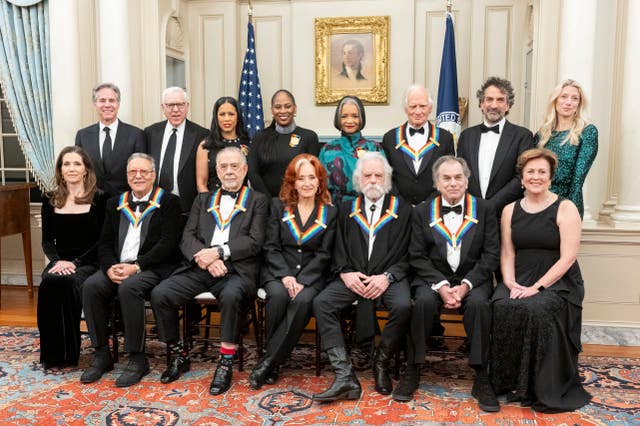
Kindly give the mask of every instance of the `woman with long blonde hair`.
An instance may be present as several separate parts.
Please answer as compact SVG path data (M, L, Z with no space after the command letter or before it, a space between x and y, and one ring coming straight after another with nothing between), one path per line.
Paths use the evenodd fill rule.
M535 138L538 147L549 149L558 156L558 169L551 185L551 191L572 201L577 207L582 219L584 211L582 188L588 172L596 156L598 148L598 132L596 127L590 123L587 114L587 100L580 84L574 80L568 79L557 86L551 94L544 121Z

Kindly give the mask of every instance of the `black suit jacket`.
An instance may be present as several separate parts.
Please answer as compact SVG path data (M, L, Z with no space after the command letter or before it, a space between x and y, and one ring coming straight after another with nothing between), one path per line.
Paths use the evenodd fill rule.
M337 208L332 205L327 205L326 227L305 242L299 245L286 223L282 221L284 212L284 206L281 200L273 197L270 218L268 222L264 253L265 260L261 280L263 284L269 281L281 279L286 276L294 276L298 282L306 286L312 286L319 291L324 287L331 257L336 229L337 215ZM301 224L298 214L295 218L298 228L302 233L314 225L318 212L317 204L307 222L306 227Z
M114 165L110 170L106 170L101 159L101 153L99 143L99 124L97 123L77 131L74 145L82 147L87 152L93 163L97 179L97 186L109 195L114 196L129 190L126 173L126 167L127 161L131 154L138 152L147 152L145 139L142 130L119 120L118 128L112 150L112 164Z
M391 129L384 135L382 145L387 158L393 169L393 192L398 194L414 206L436 194L432 177L432 168L435 161L440 157L446 155L455 155L453 137L446 129L439 129L439 142L440 146L436 147L423 157L417 174L415 171L412 158L397 148L398 142L397 134L398 128L403 136L407 139L407 122L397 128ZM428 122L424 128L429 129Z
M247 201L246 210L237 214L232 220L230 225L229 238L227 244L230 250L230 257L225 261L225 265L230 273L236 273L246 282L257 283L260 261L260 256L265 237L265 231L269 209L269 200L264 194L251 190ZM184 257L189 261L191 265L195 264L193 260L194 255L203 248L208 248L212 239L216 224L211 213L207 211L209 207L214 192L198 193L195 199L185 228L180 246Z
M159 275L161 279L166 278L179 264L182 258L179 249L181 225L181 211L178 197L165 191L160 201L160 207L152 211L141 223L141 238L137 261L142 271L151 270ZM120 255L130 224L122 211L118 209L120 195L109 199L106 206L105 219L98 247L100 267L105 274L111 266L120 262Z
M435 197L415 207L413 213L411 242L409 250L411 266L417 276L412 285L429 285L436 284L443 280L448 280L452 285L458 284L464 279L469 280L475 288L484 285L492 285L492 273L498 268L500 251L497 218L491 204L476 196L477 206L477 221L462 237L461 244L460 263L455 273L451 268L447 260L447 241L443 235L430 225L433 221L431 217L431 210Z
M521 188L520 178L516 170L517 158L523 152L534 147L533 135L528 129L505 121L500 137L492 167L490 179L485 198L490 201L499 216L506 205L520 198L523 192ZM480 124L464 130L459 139L457 149L457 156L465 159L472 172L469 182L468 192L478 197L482 197L479 180L478 155L481 135Z
M206 128L202 127L197 124L190 121L186 120L182 146L179 159L178 174L178 181L177 183L183 212L187 214L190 210L197 193L195 165L198 145L208 136L209 132ZM167 120L151 125L144 129L144 133L149 154L154 158L157 178L159 180L162 143Z

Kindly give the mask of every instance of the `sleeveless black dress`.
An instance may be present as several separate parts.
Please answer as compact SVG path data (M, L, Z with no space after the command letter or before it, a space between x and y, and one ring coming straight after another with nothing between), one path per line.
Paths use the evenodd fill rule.
M578 370L578 355L582 348L580 340L582 304L584 289L579 266L576 261L563 277L544 291L525 299L510 299L508 288L502 283L497 286L493 298L493 315L491 357L491 382L497 394L510 392L509 401L520 401L525 405L531 404L535 410L545 412L559 412L572 411L587 404L592 397L583 389ZM518 200L515 204L511 222L512 240L516 250L515 265L516 281L521 285L530 286L543 276L560 257L560 233L556 222L559 206L564 199L559 197L556 201L541 212L530 214L523 210Z

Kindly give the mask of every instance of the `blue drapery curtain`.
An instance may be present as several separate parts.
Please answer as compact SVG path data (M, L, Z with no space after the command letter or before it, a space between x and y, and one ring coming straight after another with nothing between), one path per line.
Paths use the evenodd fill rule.
M29 0L0 0L0 78L9 111L14 122L20 144L36 180L42 189L51 189L54 175L54 154L51 103L48 0L37 1Z

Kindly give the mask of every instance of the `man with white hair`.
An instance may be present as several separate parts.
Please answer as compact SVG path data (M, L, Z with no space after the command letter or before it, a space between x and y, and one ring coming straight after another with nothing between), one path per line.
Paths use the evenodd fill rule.
M151 125L144 129L145 136L149 154L154 158L157 172L157 184L164 189L180 197L183 215L187 216L197 192L195 176L195 162L198 145L209 133L207 129L196 124L186 118L189 110L189 104L186 91L179 87L168 87L163 91L161 108L166 120Z
M329 389L312 397L317 401L332 401L340 399L358 399L361 394L361 388L346 351L339 316L343 309L357 301L357 336L363 340L372 338L375 333L375 311L378 304L384 305L389 311L389 319L382 333L380 345L375 349L372 364L376 391L384 395L391 393L392 385L388 372L388 362L392 355L404 341L409 323L411 308L410 296L408 246L410 234L411 207L396 196L390 194L392 169L381 152L366 152L358 159L353 176L354 189L360 194L355 200L345 201L340 207L333 259L332 271L336 276L314 300L314 310L322 342L322 348L326 351L335 373L335 380Z
M394 191L412 205L416 205L425 200L430 198L434 193L431 170L435 161L443 155L454 155L454 144L452 135L446 130L437 127L427 119L433 108L433 101L427 89L420 85L415 84L408 87L403 98L403 107L407 117L407 121L398 127L391 129L384 135L382 144L387 158L394 171L393 176Z

